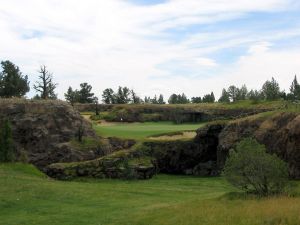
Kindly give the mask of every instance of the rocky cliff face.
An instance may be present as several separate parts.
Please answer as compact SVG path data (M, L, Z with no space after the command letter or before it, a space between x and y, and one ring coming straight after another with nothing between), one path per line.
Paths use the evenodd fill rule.
M157 141L145 142L144 145L146 148L146 153L151 156L155 158L157 163L157 167L159 171L164 173L179 174L193 175L204 176L213 176L218 175L219 172L217 168L217 157L218 135L223 130L224 125L220 124L216 124L198 130L196 138L193 140L162 141Z
M84 120L77 111L76 111L69 105L60 101L38 101L16 100L10 100L0 99L0 123L7 119L9 120L12 126L14 140L18 154L25 152L28 157L29 162L32 163L42 169L47 165L56 162L64 162L79 161L93 159L99 155L103 149L94 148L83 151L70 143L74 138L80 126L84 131L84 136L92 140L98 140L92 128L90 123Z
M229 123L222 131L219 136L219 144L217 149L218 159L218 167L221 168L224 166L225 160L230 149L234 147L235 144L243 138L248 137L253 137L266 146L269 153L274 153L288 163L289 167L290 177L300 179L300 115L296 113L278 113L274 115L268 115L259 117L255 116Z
M158 141L148 141L132 149L126 153L132 161L142 158L150 158L152 162L138 164L133 167L136 173L141 168L148 176L139 175L138 177L149 178L153 175L155 169L159 172L173 174L182 174L204 176L212 176L219 175L222 170L230 149L234 148L235 144L245 137L254 137L261 143L266 145L268 152L276 154L288 163L291 178L300 179L300 115L293 113L281 113L273 115L254 116L238 120L228 123L215 123L199 129L194 140ZM124 177L124 167L122 167L122 158L118 153L86 163L72 164L55 164L50 166L48 174L55 177L62 178L70 176L80 176L85 173L87 176L102 177L116 177L120 178Z

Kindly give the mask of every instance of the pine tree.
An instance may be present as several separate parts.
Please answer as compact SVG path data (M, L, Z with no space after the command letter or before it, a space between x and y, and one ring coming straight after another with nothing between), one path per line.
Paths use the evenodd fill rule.
M69 87L67 93L64 94L66 101L68 101L72 106L74 103L79 101L78 96L78 92L77 90L73 91L72 87Z
M221 97L219 98L218 102L225 103L229 103L230 102L230 98L229 94L226 90L226 89L223 88Z
M297 77L296 74L290 88L290 92L293 99L294 100L300 100L300 86L297 80Z
M3 70L0 74L0 97L7 97L5 98L14 97L21 97L25 95L30 89L29 85L28 76L23 76L19 69L16 65L9 61L1 61L1 66Z
M165 104L164 98L162 94L160 94L158 100L158 104Z
M263 86L262 89L262 91L266 100L275 100L279 99L281 94L279 85L277 81L272 77L271 81L266 81Z

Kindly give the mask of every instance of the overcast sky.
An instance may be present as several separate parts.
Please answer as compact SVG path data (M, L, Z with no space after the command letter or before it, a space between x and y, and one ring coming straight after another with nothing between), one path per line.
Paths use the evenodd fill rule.
M69 87L78 88L80 83L87 82L93 86L93 90L99 97L105 88L110 87L115 89L120 85L135 89L140 96L163 93L167 97L173 93L186 93L188 97L201 96L213 90L218 97L222 88L232 84L240 86L245 83L249 88L260 88L264 81L274 76L280 83L282 88L287 90L295 74L300 75L300 0L103 0L0 0L0 60L10 60L19 66L24 74L28 74L32 85L38 75L37 71L42 63L54 74L55 81L60 84L57 89L60 99ZM35 94L33 89L28 96Z

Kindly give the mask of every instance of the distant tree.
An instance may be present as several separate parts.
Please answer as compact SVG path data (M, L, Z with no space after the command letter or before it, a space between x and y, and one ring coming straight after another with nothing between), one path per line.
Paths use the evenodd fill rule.
M68 92L64 94L66 101L70 103L72 105L77 102L79 102L79 95L78 90L73 91L72 87L69 87L67 91Z
M227 180L236 187L241 189L245 191L265 196L267 195L280 193L284 191L284 189L288 182L288 169L287 164L280 159L275 155L268 154L264 145L259 144L255 139L250 138L246 138L237 144L235 151L231 150L228 158L225 164L224 171L224 175Z
M202 98L200 97L192 97L191 100L191 102L195 104L200 103L202 103Z
M226 90L226 89L223 88L221 96L218 101L218 102L225 103L229 103L230 102L230 98L229 94Z
M150 104L151 102L151 98L146 96L145 95L144 102L146 104Z
M5 120L0 129L0 162L10 162L14 161L15 157L14 147L13 144L12 131L10 123L8 120Z
M190 103L190 101L184 93L181 93L183 94L178 96L179 100L179 104L186 104Z
M154 98L151 99L151 103L154 104L158 104L158 100L156 95L155 94Z
M126 87L123 87L119 86L117 93L115 95L116 103L119 104L127 104L131 101L130 94L130 89Z
M25 95L30 89L29 85L28 76L27 75L23 76L18 66L9 61L3 61L1 62L2 72L0 72L0 97L6 97L4 98L15 97L21 97Z
M180 95L174 94L171 95L168 101L170 105L171 104L186 104L190 102L189 100L184 93Z
M264 99L264 97L261 92L260 92L256 90L252 90L252 89L248 92L247 96L247 100L248 99L254 102L257 102Z
M164 98L162 94L160 94L158 100L158 104L165 104Z
M131 100L133 104L141 104L142 100L138 95L137 97L137 95L134 91L134 90L129 91L131 92Z
M78 98L80 103L93 103L94 101L94 93L90 92L92 91L92 86L87 83L81 83L80 86L80 90L78 92Z
M39 82L38 80L34 86L33 86L36 91L38 92L41 99L57 99L57 96L54 91L56 88L58 84L54 83L53 82L53 74L48 71L45 65L43 65L42 67L41 65L39 72L40 74L38 78L39 78Z
M116 100L115 101L115 96L114 91L110 88L108 88L104 90L102 96L102 101L106 104L115 104Z
M177 94L172 94L169 98L168 103L171 104L178 104L178 98Z
M291 85L290 90L291 97L289 97L293 99L291 100L300 100L300 86L297 80L297 76L295 75L294 79Z
M227 91L229 95L230 100L233 102L237 101L238 89L236 86L232 85L228 88L228 89Z
M213 92L211 92L211 102L214 103L215 101L215 96Z
M266 100L276 100L280 98L280 94L281 94L279 85L277 81L272 77L271 81L266 81L264 84L262 88L262 92Z
M211 103L215 102L215 97L213 92L211 92L211 94L204 95L203 99L202 97L202 102L205 103Z
M248 90L246 86L247 85L243 85L241 88L237 88L236 99L237 100L246 100L248 92Z

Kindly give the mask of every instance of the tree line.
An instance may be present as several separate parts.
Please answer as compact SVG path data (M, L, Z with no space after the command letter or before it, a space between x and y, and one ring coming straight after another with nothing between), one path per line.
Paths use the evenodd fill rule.
M260 90L254 90L252 89L249 91L245 84L240 87L232 85L227 88L223 88L221 96L217 101L223 103L228 103L243 100L261 101L265 100L269 101L281 99L294 101L296 100L300 100L300 86L297 79L297 76L295 75L288 93L280 90L279 84L272 76L272 79L265 82ZM30 90L30 83L27 75L23 75L18 66L8 60L6 61L1 61L0 82L0 97L4 98L17 97L24 97ZM117 90L113 90L112 88L106 88L102 93L102 102L105 104L166 104L163 94L154 95L154 97L146 96L142 98L132 89L119 86ZM33 89L38 93L32 98L37 99L57 99L57 94L54 92L58 85L53 79L53 74L49 72L46 66L42 65L38 71L38 79L33 86ZM72 104L77 103L98 103L98 99L92 91L92 86L86 82L80 84L80 89L74 89L70 86L64 95L66 100L67 101ZM183 93L181 94L172 94L167 101L170 104L206 103L212 103L216 102L215 96L213 92L212 92L203 96L197 96L190 99Z

